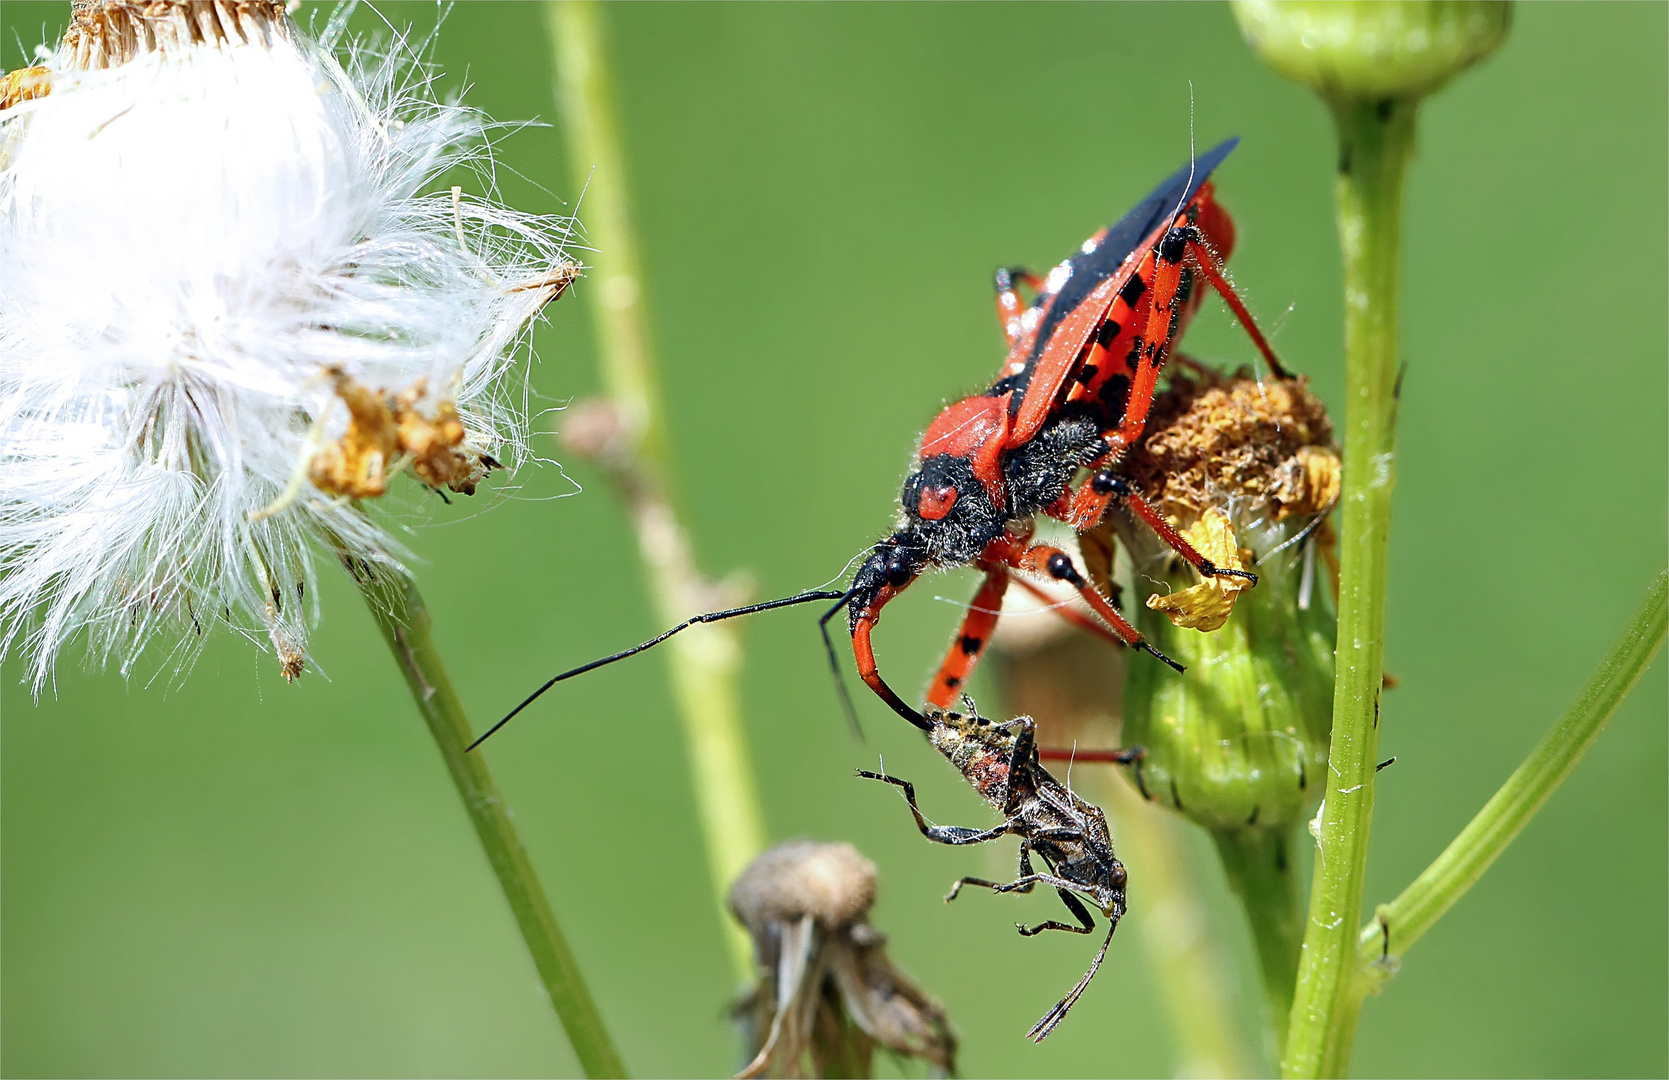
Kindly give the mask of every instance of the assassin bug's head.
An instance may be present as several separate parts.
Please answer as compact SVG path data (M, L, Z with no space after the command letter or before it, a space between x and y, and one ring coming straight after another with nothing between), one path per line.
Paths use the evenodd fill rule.
M854 627L864 612L872 609L885 590L899 591L915 579L930 561L927 551L906 528L875 545L854 576L846 601L850 624Z

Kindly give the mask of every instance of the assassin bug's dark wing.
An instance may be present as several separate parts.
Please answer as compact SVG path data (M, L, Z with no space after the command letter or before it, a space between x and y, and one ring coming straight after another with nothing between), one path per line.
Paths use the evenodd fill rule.
M1233 137L1206 152L1189 165L1182 166L1120 220L1087 241L1077 254L1051 271L1048 279L1055 289L1040 294L1032 304L1037 324L1014 345L1003 370L1005 376L987 392L993 397L1011 389L1010 414L1014 418L1010 445L1029 440L1052 412L1057 395L1092 337L1101 329L1121 292L1131 285L1146 250L1158 243L1174 214L1191 200L1215 169L1239 143ZM1133 308L1141 289L1125 300Z

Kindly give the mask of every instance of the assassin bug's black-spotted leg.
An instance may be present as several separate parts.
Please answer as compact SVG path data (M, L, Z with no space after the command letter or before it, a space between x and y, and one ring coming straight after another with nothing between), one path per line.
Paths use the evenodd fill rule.
M1021 936L1033 936L1046 930L1090 935L1096 924L1080 897L1090 902L1109 922L1107 934L1084 977L1027 1034L1036 1041L1048 1036L1080 997L1103 962L1115 928L1125 912L1126 871L1115 855L1103 811L1059 783L1040 763L1030 716L996 725L978 714L966 697L967 714L929 708L926 713L928 739L1004 818L1000 825L985 829L933 824L922 814L910 782L883 773L860 770L857 775L899 787L920 832L932 842L956 846L984 843L1010 834L1020 838L1018 876L1007 883L966 876L954 883L945 901L954 900L965 886L988 888L997 893L1030 893L1037 884L1053 888L1076 922L1049 920L1033 926L1015 924ZM1030 859L1035 852L1049 870L1037 873Z

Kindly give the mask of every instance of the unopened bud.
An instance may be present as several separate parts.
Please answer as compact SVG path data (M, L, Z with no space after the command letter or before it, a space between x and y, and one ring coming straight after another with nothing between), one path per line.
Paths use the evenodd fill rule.
M1510 6L1500 0L1232 0L1231 7L1245 39L1279 74L1310 87L1331 103L1419 98L1439 88L1453 76L1492 53L1504 39L1510 23Z

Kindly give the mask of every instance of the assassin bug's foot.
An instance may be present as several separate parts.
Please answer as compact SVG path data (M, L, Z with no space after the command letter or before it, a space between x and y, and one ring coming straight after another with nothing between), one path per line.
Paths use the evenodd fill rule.
M1183 673L1187 670L1184 666L1158 650L1144 639L1135 642L1135 647L1157 658L1178 673Z
M1201 562L1197 569L1202 577L1237 577L1247 580L1255 585L1259 579L1256 573L1244 570L1218 567L1212 560L1202 558Z

